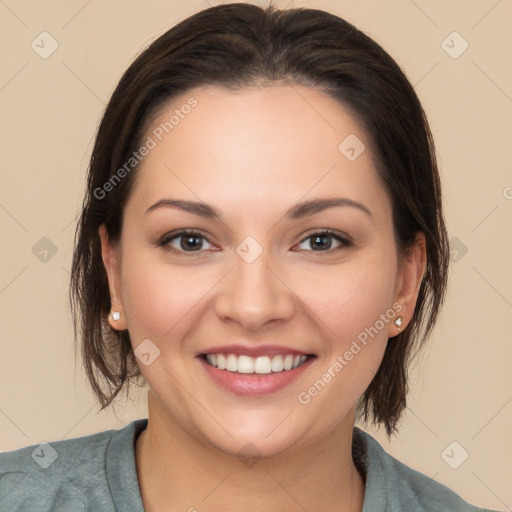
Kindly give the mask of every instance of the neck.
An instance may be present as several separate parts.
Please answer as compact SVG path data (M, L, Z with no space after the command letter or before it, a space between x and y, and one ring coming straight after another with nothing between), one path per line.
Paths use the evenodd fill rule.
M353 419L317 442L297 450L269 457L241 459L235 455L228 455L191 436L164 413L150 393L148 427L139 437L136 448L137 473L145 512L158 512L162 510L207 511L222 510L226 512L243 510L248 512L263 510L282 512L293 510L320 510L336 512L361 512L364 498L364 483L352 460L352 445Z

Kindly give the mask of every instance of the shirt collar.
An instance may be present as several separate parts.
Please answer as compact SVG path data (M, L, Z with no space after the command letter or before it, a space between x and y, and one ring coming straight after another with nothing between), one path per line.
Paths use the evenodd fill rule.
M107 480L116 510L123 512L143 512L144 510L137 476L136 467L135 451L136 441L139 435L147 426L148 419L140 419L134 421L120 431L118 435L113 436L107 448L106 459L106 468Z

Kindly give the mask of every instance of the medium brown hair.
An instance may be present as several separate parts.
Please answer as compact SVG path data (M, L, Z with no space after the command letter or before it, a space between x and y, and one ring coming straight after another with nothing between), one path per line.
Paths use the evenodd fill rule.
M271 6L265 9L253 5L236 3L206 9L184 20L157 39L137 57L122 76L106 108L97 133L91 158L83 207L75 235L70 294L76 339L81 339L81 350L88 379L103 408L110 404L123 388L142 379L127 332L110 329L107 319L111 306L107 276L102 260L98 227L104 223L111 241L118 242L121 232L124 205L133 186L136 167L106 193L98 193L140 146L149 119L170 99L200 86L213 85L235 88L278 81L319 87L350 110L369 135L377 169L392 203L394 231L398 255L405 256L420 231L426 235L427 264L413 317L405 329L388 344L380 367L358 404L359 418L384 425L389 436L395 429L406 404L408 363L430 334L445 296L449 254L446 230L443 218L440 183L432 137L423 109L413 88L395 61L375 42L347 21L321 10L305 9L279 10Z

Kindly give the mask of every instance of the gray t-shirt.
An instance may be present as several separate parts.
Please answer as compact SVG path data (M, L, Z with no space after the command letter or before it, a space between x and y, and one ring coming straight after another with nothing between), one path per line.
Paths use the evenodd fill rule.
M138 484L135 461L135 443L138 436L147 426L147 418L132 422L120 430L111 430L79 438L36 445L0 454L0 510L12 512L72 512L83 511L106 512L144 512ZM385 452L378 442L368 434L355 427L353 441L353 454L354 462L366 481L363 512L474 512L491 511L469 505L451 490L432 479L406 466Z

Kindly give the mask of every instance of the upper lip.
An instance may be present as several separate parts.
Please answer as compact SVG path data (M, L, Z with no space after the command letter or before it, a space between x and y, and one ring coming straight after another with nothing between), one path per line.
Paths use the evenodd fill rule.
M312 355L312 353L307 351L302 350L281 345L269 344L248 345L236 344L217 346L205 349L198 352L198 356L209 354L223 354L246 355L252 357L256 357L268 355L269 356L282 354L305 355Z

